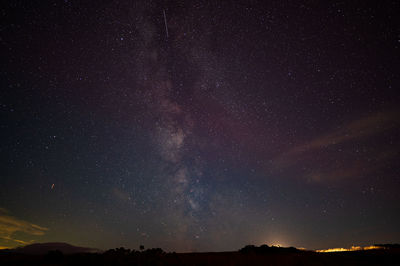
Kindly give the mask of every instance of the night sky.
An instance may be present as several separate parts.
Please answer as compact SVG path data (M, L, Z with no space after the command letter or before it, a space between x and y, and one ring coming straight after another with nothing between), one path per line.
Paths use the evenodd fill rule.
M1 5L0 126L0 247L13 247L35 242L67 242L71 244L106 249L123 246L127 248L159 247L167 251L213 251L236 250L247 244L283 245L316 249L400 242L400 179L399 162L400 140L400 59L400 1L308 1L303 4L299 1L83 1L7 1Z

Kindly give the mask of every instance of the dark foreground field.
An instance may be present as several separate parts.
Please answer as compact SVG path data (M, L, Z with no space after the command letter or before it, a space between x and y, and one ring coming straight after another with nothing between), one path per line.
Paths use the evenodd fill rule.
M205 253L165 253L158 249L141 252L132 252L122 249L118 249L111 252L106 252L102 254L89 254L91 253L64 255L60 252L54 251L44 255L28 255L12 253L4 253L0 254L0 265L283 265L346 265L400 265L400 249L392 249L363 251L328 253L317 253L309 251L283 252L263 254L251 252L227 252Z

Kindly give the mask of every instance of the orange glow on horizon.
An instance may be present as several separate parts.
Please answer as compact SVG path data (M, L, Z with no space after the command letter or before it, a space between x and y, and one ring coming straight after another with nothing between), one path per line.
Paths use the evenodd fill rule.
M330 252L338 252L355 251L367 250L380 249L384 249L384 247L378 246L371 246L363 247L357 246L353 246L350 248L334 248L328 249L316 250L316 252L323 252L321 253Z

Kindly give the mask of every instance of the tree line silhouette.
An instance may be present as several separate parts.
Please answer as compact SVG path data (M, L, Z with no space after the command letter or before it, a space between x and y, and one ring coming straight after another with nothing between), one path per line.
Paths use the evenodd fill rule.
M384 249L380 250L362 251L342 253L319 253L311 251L300 250L293 247L283 247L263 245L260 246L248 245L236 251L230 252L186 253L165 252L160 248L154 248L146 249L141 245L138 250L133 250L122 247L108 250L101 253L83 253L65 254L59 250L51 250L44 254L39 255L29 254L8 251L0 251L0 265L139 265L148 266L153 265L157 266L182 265L261 265L325 265L323 266L336 265L400 265L400 245L394 244L386 244Z

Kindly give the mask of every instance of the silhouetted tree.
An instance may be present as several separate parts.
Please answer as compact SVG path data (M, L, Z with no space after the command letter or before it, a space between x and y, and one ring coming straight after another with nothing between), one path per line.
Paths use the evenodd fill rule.
M153 249L148 249L145 251L144 252L145 254L152 255L161 255L166 253L160 248L151 248Z
M248 253L255 252L256 250L256 246L252 245L246 245L246 246L239 250L239 252L244 253Z
M264 254L273 253L277 253L300 252L299 250L293 247L287 247L269 246L265 244L258 247L257 247L253 245L248 245L243 248L239 250L239 252L247 254L249 253Z

